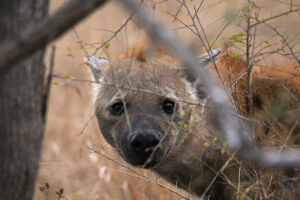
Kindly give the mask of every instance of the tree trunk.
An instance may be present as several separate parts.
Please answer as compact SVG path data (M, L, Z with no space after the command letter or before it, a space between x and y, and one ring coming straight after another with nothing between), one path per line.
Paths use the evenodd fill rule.
M41 49L25 59L20 61L11 69L0 75L0 199L11 200L31 200L34 192L35 180L37 176L42 141L44 128L44 116L43 87L44 69L43 65L44 49ZM48 0L0 0L0 44L5 40L15 38L19 32L24 31L26 27L33 25L47 16L48 6Z

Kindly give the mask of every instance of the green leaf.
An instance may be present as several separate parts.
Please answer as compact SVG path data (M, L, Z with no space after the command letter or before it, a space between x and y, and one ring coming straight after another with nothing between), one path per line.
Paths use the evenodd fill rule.
M68 52L64 55L66 56L73 57L72 53L70 52Z
M244 41L242 39L238 38L236 39L233 40L233 41L238 43L242 43Z
M265 43L268 47L269 46L271 45L269 41L265 41Z
M250 14L254 9L256 6L254 3L255 2L251 2L250 4L245 6L241 9L242 13L241 17L247 19L249 18Z
M70 74L66 74L65 76L68 80L69 78L70 80L71 76Z
M250 190L250 188L246 188L245 193L246 195Z
M243 32L239 32L239 33L232 35L232 38L236 38L244 36L244 33Z
M243 41L242 36L243 38L244 34L243 32L240 32L231 36L231 40L235 42L242 43Z
M116 71L119 73L123 72L123 70L124 69L120 68Z
M55 85L59 85L59 82L57 81L53 81L54 86Z
M106 42L108 43L105 43L104 48L108 49L110 47L110 43Z
M240 61L240 54L236 53L232 55L232 59L233 57L235 59L237 63L240 63L241 59Z

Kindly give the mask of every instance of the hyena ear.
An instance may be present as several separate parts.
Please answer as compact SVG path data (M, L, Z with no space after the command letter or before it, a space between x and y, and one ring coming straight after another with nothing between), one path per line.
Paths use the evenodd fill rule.
M210 64L211 58L214 58L221 53L221 49L219 48L214 50L208 51L208 53L203 54L199 56L198 57L200 62L200 66L203 67L205 67L209 62Z
M218 49L212 50L207 53L203 54L199 56L198 55L199 61L199 67L204 68L202 67L206 67L211 61L211 58L215 58L216 56L220 54L221 50L219 47ZM188 72L187 74L187 70L183 69L183 70L181 69L177 72L179 72L179 74L190 82L194 84L194 83L198 80L193 77L190 76Z
M192 86L197 93L197 96L201 99L205 98L207 97L206 92L202 86L201 81L202 80L194 79L196 78L190 76L188 72L187 74L187 70L183 69L185 70L180 70L180 75L184 77ZM212 50L207 53L198 56L199 60L199 67L205 67L211 62L211 58L215 58L216 56L220 54L221 50L219 47L218 49Z
M102 77L104 68L109 64L109 60L105 58L101 57L93 56L86 56L84 59L84 60L89 66L90 71L94 78L96 82L99 82L99 79Z

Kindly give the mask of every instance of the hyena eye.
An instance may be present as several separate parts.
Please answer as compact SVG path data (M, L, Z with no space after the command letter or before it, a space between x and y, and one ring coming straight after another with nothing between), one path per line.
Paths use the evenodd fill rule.
M123 113L124 109L124 105L123 102L117 102L113 104L109 107L109 110L112 115L119 116Z
M166 114L173 114L175 107L175 102L169 99L165 99L167 100L164 100L162 107L162 108Z

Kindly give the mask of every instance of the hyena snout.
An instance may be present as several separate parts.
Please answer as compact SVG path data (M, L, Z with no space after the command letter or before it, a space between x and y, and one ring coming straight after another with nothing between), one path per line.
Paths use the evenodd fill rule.
M130 143L132 151L138 154L144 155L146 158L149 153L150 153L158 146L160 141L160 137L154 130L148 129L142 129L135 131L130 137Z

